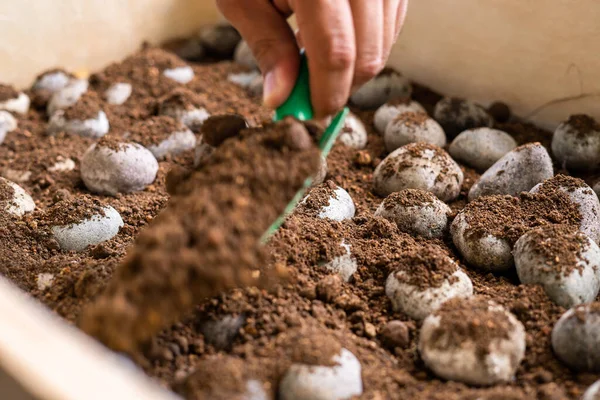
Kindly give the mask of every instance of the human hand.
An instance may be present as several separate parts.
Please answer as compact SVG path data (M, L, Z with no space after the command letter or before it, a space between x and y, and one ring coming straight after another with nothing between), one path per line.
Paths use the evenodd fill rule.
M316 118L323 118L335 113L345 105L352 91L379 73L384 66L404 21L409 0L216 0L223 14L243 36L252 50L264 76L264 101L267 106L276 108L287 99L296 81L299 64L299 46L304 46L309 64L312 102ZM291 14L295 14L299 30L297 37L289 26L286 20Z

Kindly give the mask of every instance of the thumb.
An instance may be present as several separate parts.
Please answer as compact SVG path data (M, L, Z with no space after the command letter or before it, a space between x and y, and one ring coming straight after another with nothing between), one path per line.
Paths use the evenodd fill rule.
M275 108L282 104L289 96L297 78L299 67L299 51L294 34L283 15L278 12L270 3L262 0L218 0L217 4L222 13L246 40L256 59L264 78L264 102L268 107Z

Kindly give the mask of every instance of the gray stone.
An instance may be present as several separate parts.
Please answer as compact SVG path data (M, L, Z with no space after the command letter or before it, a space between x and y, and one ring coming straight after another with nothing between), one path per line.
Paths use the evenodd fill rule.
M518 147L516 141L508 134L502 131L486 127L482 127L464 131L457 136L450 145L449 150L450 155L456 160L461 161L470 166L480 171L484 171L489 168L507 153Z
M81 96L87 92L89 85L87 80L78 79L76 80L72 80L68 85L54 93L50 99L47 106L47 114L50 118L56 111L65 109L77 103Z
M556 128L552 140L552 152L564 168L576 170L593 170L600 167L600 126L593 118L583 115L570 116L571 117Z
M576 260L576 268L560 273L551 268L556 256L551 254L545 255L535 251L535 242L541 233L544 237L552 235L553 226L545 226L529 232L519 238L514 247L514 257L516 269L521 282L525 284L538 284L542 286L550 299L557 304L566 308L572 307L579 304L593 301L599 293L600 287L600 249L596 243L583 233L579 232L577 237L561 237L564 242L571 240L573 245L577 248L572 255Z
M489 353L482 356L474 339L468 339L457 345L451 345L449 339L457 328L451 324L441 324L442 309L432 313L425 319L421 328L418 347L420 355L428 368L441 378L452 381L457 381L472 385L490 385L513 380L516 371L525 354L526 338L524 326L516 317L492 301L489 301L488 312L499 311L505 320L511 327L508 337L503 336L490 337ZM464 308L470 308L469 300L464 300ZM456 321L461 324L465 321Z
M411 143L392 152L376 167L374 174L374 188L376 193L382 196L405 189L419 189L431 192L443 201L449 201L454 199L459 195L464 176L462 170L443 149L433 145L421 143Z
M414 235L421 236L428 238L442 238L448 229L448 216L451 212L450 207L429 192L422 191L417 189L406 189L392 194L385 199L378 208L375 213L376 216L380 216L396 224L401 231ZM407 205L400 201L405 195L422 192L422 196L431 195L430 201L419 204Z
M341 142L345 145L357 149L362 149L366 146L368 137L366 129L362 121L357 117L351 113L346 117L344 125L338 139Z
M54 238L62 249L66 251L82 251L89 246L98 244L111 239L116 235L124 224L122 219L118 212L112 207L106 206L104 209L104 215L98 214L82 221L64 226L53 226L51 230Z
M258 65L254 56L250 48L245 40L241 40L237 46L234 53L234 61L237 63L250 69L258 69Z
M352 254L351 249L351 245L342 240L340 246L344 248L347 253L336 257L332 260L322 265L322 267L329 271L337 274L346 282L348 282L356 271L358 266L356 258Z
M578 371L593 372L600 372L600 330L600 302L580 305L570 309L562 315L553 328L551 340L553 349L556 356L569 367Z
M122 105L128 100L132 93L132 85L129 83L125 83L122 82L118 83L114 83L105 91L104 95L108 103L114 105Z
M207 342L216 348L220 350L228 349L231 345L238 334L240 328L245 324L245 319L242 315L238 316L229 315L215 321L206 321L202 323L200 329Z
M600 400L600 380L598 381L597 381L588 388L582 397L581 400Z
M72 80L70 75L62 71L55 71L51 72L45 73L38 77L32 86L33 92L42 90L46 91L50 93L54 93L62 89L68 85Z
M387 152L391 152L402 146L412 143L429 143L441 147L446 146L446 136L441 126L433 119L428 117L425 113L405 112L398 115L391 121L388 124L384 134L384 140Z
M384 133L387 126L396 116L405 112L426 112L424 108L417 102L408 100L406 103L395 101L389 102L379 107L374 115L374 124L377 131L382 134Z
M545 148L540 143L528 143L530 144L518 147L505 155L488 169L472 187L469 193L469 200L473 200L478 197L499 194L505 194L515 196L524 191L529 191L536 185L554 176L552 161Z
M166 139L156 145L146 146L159 161L169 155L176 155L188 150L194 149L196 145L196 135L188 129L180 131L174 132Z
M412 87L409 80L396 71L386 68L383 72L366 83L353 94L350 99L353 104L363 109L376 109L392 99L401 98L409 98L412 92Z
M205 120L211 116L206 109L201 107L191 109L179 108L171 106L161 106L159 110L159 114L169 116L178 120L185 124L187 127L196 132L200 130Z
M2 102L0 102L0 110L12 112L20 114L25 114L28 112L30 104L30 100L29 96L22 92L20 92L17 97L13 99L9 99Z
M473 102L457 98L445 97L436 104L434 111L434 118L443 128L448 138L452 139L465 130L481 127L492 127L494 120L483 107Z
M0 144L2 144L7 134L8 133L16 129L18 125L17 121L10 112L4 111L0 111Z
M92 145L83 156L81 162L81 176L87 188L94 193L112 195L119 193L128 193L142 190L153 182L158 170L158 164L153 154L141 145L133 143L123 143L118 150L97 144Z
M0 202L0 209L2 209L6 212L15 216L21 216L35 209L35 203L29 194L25 190L15 183L0 176L0 186L7 186L13 189L13 198L9 200Z
M205 49L212 53L224 58L231 58L241 40L240 34L228 23L219 23L206 26L201 29L198 36L200 43Z
M182 84L186 84L193 80L194 76L194 72L191 66L185 66L183 67L178 67L170 69L166 69L163 71L163 75L168 78Z

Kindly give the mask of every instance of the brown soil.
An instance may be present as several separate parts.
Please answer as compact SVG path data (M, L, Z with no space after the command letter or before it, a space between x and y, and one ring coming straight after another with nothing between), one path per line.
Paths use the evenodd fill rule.
M577 114L569 117L566 124L570 125L578 136L585 136L590 133L596 132L600 132L600 124L594 119L589 116L582 114Z
M389 210L394 208L398 205L405 207L416 207L421 206L435 202L437 198L431 192L415 189L406 189L399 192L395 192L391 194L384 200L383 205L384 208Z
M570 225L550 225L530 231L528 235L529 241L527 248L530 251L541 256L546 262L544 269L554 273L559 276L567 276L576 271L582 273L584 265L577 265L581 259L582 253L586 251L589 245L588 239L586 235L579 231L578 227Z
M159 99L159 108L164 109L169 109L171 108L179 110L192 110L198 108L203 108L205 103L204 97L185 88L177 88L167 94Z
M0 84L0 102L2 102L13 99L17 98L19 94L19 92L15 90L12 86L3 84Z
M337 187L333 181L328 181L313 188L309 191L306 199L297 206L295 212L306 215L316 216L321 212L323 208L328 206L331 199L337 199L337 195L335 191Z
M365 124L370 138L365 150L355 150L337 143L328 157L328 178L349 192L357 207L357 215L352 221L334 222L294 213L264 249L268 256L260 277L271 271L285 271L289 278L267 290L256 287L235 288L199 302L177 322L161 331L133 359L153 378L166 387L179 387L187 375L187 391L179 391L186 398L219 398L202 392L201 387L210 383L201 372L220 368L233 358L246 377L260 379L268 393L276 393L278 383L292 359L293 340L298 337L311 337L310 330L318 330L355 354L361 360L364 389L363 399L382 399L577 399L600 375L570 372L554 355L550 344L551 328L565 310L550 301L540 286L518 285L515 274L495 275L463 267L473 282L475 292L506 307L520 319L527 331L527 351L514 382L489 388L474 388L438 379L421 363L416 346L420 328L416 322L399 312L394 312L383 288L392 266L411 253L441 251L461 263L461 258L449 240L415 238L400 232L394 224L372 215L383 199L372 193L373 170L386 155L383 139L373 129L373 111L352 110ZM61 199L76 199L88 193L79 176L78 159L92 143L91 139L61 134L49 138L45 133L47 119L43 110L31 109L27 115L19 118L19 128L0 145L0 173L30 172L30 176L19 182L33 197L39 210L20 218L0 216L0 272L71 323L79 320L85 306L126 286L108 282L134 272L135 258L154 255L168 266L166 253L150 251L143 255L132 249L135 239L144 246L157 238L147 226L156 220L156 226L173 227L165 182L166 174L173 169L192 170L193 150L161 162L157 180L144 191L115 197L94 196L101 204L115 207L126 223L115 238L80 253L65 253L40 227L42 212ZM158 99L182 85L162 76L165 66L181 66L181 61L157 49L147 49L92 76L91 90L100 94L114 82L132 82L133 94L126 104L119 106L104 104L113 136L157 114ZM212 114L240 114L254 127L270 119L272 114L244 91L227 80L227 75L244 69L229 62L193 66L196 76L185 88L204 96L206 109ZM345 238L359 267L349 283L323 280L330 276L320 265L346 252L339 244ZM229 342L227 347L216 347L202 334L205 321L218 321L228 317L243 317L238 329L223 335ZM513 135L520 144L538 141L548 147L552 134L520 121L497 126ZM545 214L550 205L553 216L536 216L533 225L548 220L558 224L570 219L562 201L541 195L525 196ZM455 214L465 207L468 190L478 176L474 170L462 166L465 178L459 199L449 204ZM412 96L430 112L441 95L416 84ZM76 169L66 172L47 170L60 158L76 160ZM186 202L180 199L193 181L191 177L179 186L174 183L174 205ZM55 275L51 288L39 290L35 281L41 272ZM183 229L186 236L198 206L194 204L175 220L190 219ZM193 254L190 263L154 276L175 276L201 257ZM502 216L512 211L510 207L493 214L489 227L502 225ZM223 196L231 201L258 196L243 190ZM175 260L190 249L175 242L171 253ZM258 232L260 210L245 219ZM288 162L267 174L287 174ZM160 239L177 236L182 230L164 231ZM283 194L275 193L271 206L281 201ZM600 175L585 176L586 182L596 182ZM255 178L256 173L244 170L243 178ZM400 322L405 327L388 332ZM236 383L225 383L223 387L236 388ZM204 194L209 201L217 195ZM239 142L235 137L223 143ZM225 229L220 222L214 227ZM220 160L231 167L231 161ZM226 393L223 398L236 398Z
M458 270L458 266L449 259L447 255L443 251L433 248L429 249L421 249L420 252L406 256L402 261L397 264L399 270L405 272L404 274L398 273L395 277L401 282L416 287L422 290L441 287L443 283L447 281L451 284L456 282L458 278L450 277Z
M116 152L122 151L126 148L127 142L109 134L104 136L97 142L96 147L103 147L107 148Z
M227 114L225 115L218 115L209 117L202 125L201 131L203 141L212 146L218 146L227 139L238 135L244 129L248 128L248 123L244 117L236 114Z
M13 200L15 191L13 187L8 184L5 180L1 179L0 180L0 204L8 202Z
M99 112L101 111L100 100L99 96L94 92L88 91L73 105L65 109L64 116L67 120L78 120L82 121L97 118Z
M405 112L407 113L402 113L398 115L393 119L394 123L403 123L401 124L408 127L413 126L423 127L429 118L428 114L421 112Z
M163 141L169 138L173 133L177 132L186 131L187 127L182 123L168 116L155 116L139 122L138 122L129 129L127 139L133 142L138 143L144 146L158 145Z

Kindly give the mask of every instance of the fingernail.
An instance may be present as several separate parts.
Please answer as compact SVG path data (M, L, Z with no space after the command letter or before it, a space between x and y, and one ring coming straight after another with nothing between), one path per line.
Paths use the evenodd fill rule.
M263 101L265 105L269 106L273 103L273 99L275 92L277 89L277 77L275 71L272 70L267 72L264 79L263 96Z

